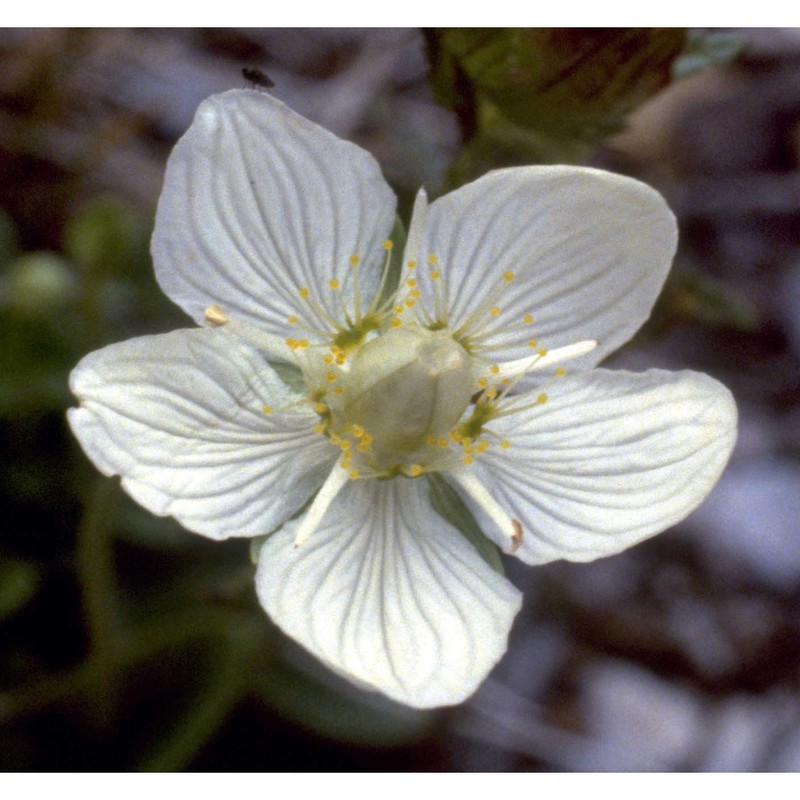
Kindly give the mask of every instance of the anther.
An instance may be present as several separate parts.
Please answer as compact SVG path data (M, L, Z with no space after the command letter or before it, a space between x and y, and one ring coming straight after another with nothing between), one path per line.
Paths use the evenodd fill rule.
M511 538L511 545L509 549L509 553L514 553L521 546L523 539L523 531L522 526L519 520L512 518L511 522L514 530L514 532Z
M211 325L217 327L227 324L229 320L220 306L216 304L212 304L207 307L204 312L204 319Z

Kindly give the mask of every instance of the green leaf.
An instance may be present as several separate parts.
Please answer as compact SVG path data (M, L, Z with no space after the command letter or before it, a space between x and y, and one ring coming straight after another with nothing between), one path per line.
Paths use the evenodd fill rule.
M50 313L75 301L79 291L74 271L70 264L58 255L47 251L24 254L17 258L8 266L4 282L4 289L3 293L5 304L27 315Z
M147 255L147 230L132 211L121 201L112 197L101 197L88 202L67 223L63 236L64 251L67 256L89 274L115 274L126 276L141 266L141 259Z
M456 528L470 543L487 564L500 574L504 574L503 564L497 547L483 532L472 514L453 488L438 473L428 473L427 477L430 488L429 495L434 511Z
M264 674L258 689L261 700L286 719L304 728L334 741L372 747L397 747L414 743L430 734L437 716L434 712L421 711L396 704L379 695L362 693L330 675L321 673L318 681L284 664L274 663Z
M0 565L0 620L4 620L23 608L35 595L41 580L39 570L31 563L17 559L5 559Z

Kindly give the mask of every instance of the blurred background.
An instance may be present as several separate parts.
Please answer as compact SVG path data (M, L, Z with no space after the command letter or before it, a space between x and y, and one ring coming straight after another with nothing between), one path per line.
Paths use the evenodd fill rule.
M800 771L800 30L567 29L501 30L12 30L0 31L0 456L0 770L24 770L487 770L582 770ZM434 196L501 165L536 163L587 163L638 177L662 191L681 221L681 250L651 323L609 365L629 368L692 368L708 372L732 388L741 414L739 440L730 465L708 501L680 526L618 556L586 565L558 563L535 569L508 560L507 574L526 594L506 656L477 694L460 707L419 713L357 690L325 671L277 631L256 604L247 541L210 543L140 509L89 464L66 427L69 370L91 349L130 337L190 325L156 287L147 247L166 158L204 96L246 85L242 67L262 69L276 85L271 91L301 113L375 154L406 211L419 184Z

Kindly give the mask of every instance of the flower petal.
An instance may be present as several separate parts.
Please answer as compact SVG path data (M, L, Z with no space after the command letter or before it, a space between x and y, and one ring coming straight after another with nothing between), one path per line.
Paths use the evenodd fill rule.
M157 515L172 515L188 529L214 539L266 534L302 507L324 479L338 452L312 431L316 417L310 409L283 411L279 408L295 398L256 350L222 330L195 329L139 338L107 347L86 356L71 374L70 387L81 403L67 413L71 427L88 455L105 475L121 474L123 487L135 500ZM268 414L263 410L267 404L275 410Z
M354 254L361 257L361 293L369 300L378 282L385 253L381 246L393 227L396 201L372 155L301 117L264 91L236 90L208 98L200 106L191 127L174 148L167 165L164 187L158 206L152 248L157 278L166 294L201 324L207 306L217 304L227 316L260 325L272 333L285 334L288 316L296 315L315 328L331 329L324 312L339 320L342 306L328 282L336 278L345 290L353 271L348 261ZM298 295L301 287L309 290L308 301Z
M425 480L396 479L385 481L352 481L342 490L304 546L294 548L294 530L301 521L292 521L266 541L260 553L256 584L260 601L273 620L289 635L336 670L399 701L419 708L458 703L473 692L506 650L509 627L520 606L520 592L488 566L466 539L432 510Z
M599 347L576 360L575 367L592 366L629 339L646 320L667 276L677 243L677 230L673 215L658 192L633 179L590 168L562 166L545 166L497 170L433 202L428 209L427 232L415 257L422 263L429 253L437 254L445 284L450 327L457 330L483 303L482 324L488 324L484 336L493 361L510 361L528 355L527 343L532 337L550 350L588 340L599 340ZM434 306L431 283L420 279L420 289L428 309ZM521 327L526 314L533 314L534 323Z
M512 444L507 450L491 447L474 466L492 495L523 527L523 543L515 554L528 563L543 563L560 558L583 562L616 553L679 522L698 506L714 486L728 459L736 437L736 407L730 392L718 382L701 373L653 370L642 374L599 370L564 378L552 385L547 403L490 422L489 428Z

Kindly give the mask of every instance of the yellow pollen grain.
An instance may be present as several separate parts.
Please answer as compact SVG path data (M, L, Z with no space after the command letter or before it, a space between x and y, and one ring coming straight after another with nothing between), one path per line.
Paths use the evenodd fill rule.
M503 278L504 282L508 283L512 282L515 278L515 273L510 270L506 270L503 274Z
M548 399L548 395L545 393L541 393L537 396L536 400L537 404L538 404L542 405L546 403Z
M357 438L362 438L365 434L364 428L357 424L353 424L351 427L351 433Z
M338 365L343 365L346 359L346 354L342 353L340 353L336 355L335 360L337 364Z
M496 317L500 315L500 308L496 306L495 306L491 308L490 312L491 316Z
M388 239L383 242L383 248L388 251L393 249L394 243L390 240Z
M558 377L564 377L567 373L566 369L562 367L558 367L555 371L555 375Z
M351 446L351 445L350 441L346 440L342 440L339 445L340 449L344 452L350 450Z
M417 477L422 474L423 471L421 466L418 464L412 464L408 470L408 474L412 477Z
M511 445L510 441L506 439L503 439L500 444L501 448L504 449L509 449Z
M262 408L262 412L266 415L270 415L273 411L272 407L268 405L264 405Z
M526 313L523 318L523 322L526 324L531 324L534 322L534 318L532 314L528 313Z
M331 279L328 283L330 289L335 290L339 288L340 284L338 280L334 278L335 279Z
M352 266L357 266L360 262L360 258L359 256L354 254L349 259L349 264Z
M396 305L393 310L395 314L401 314L405 311L405 307L402 305Z
M308 297L310 293L308 288L306 287L299 287L298 292L299 296L303 298L307 298Z
M409 293L411 298L418 299L421 295L421 294L420 290L415 288Z
M330 437L330 441L334 446L339 446L342 440L341 439L338 435L334 434Z

